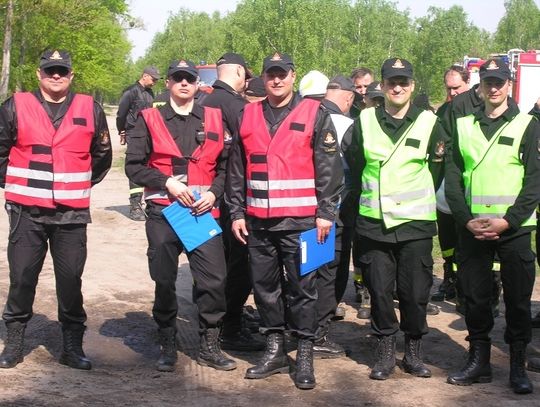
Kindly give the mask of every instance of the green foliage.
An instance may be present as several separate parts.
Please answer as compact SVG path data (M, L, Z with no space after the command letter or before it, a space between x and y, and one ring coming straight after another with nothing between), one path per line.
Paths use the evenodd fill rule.
M540 10L534 0L507 0L505 3L506 14L499 22L495 36L495 43L499 50L506 50L514 48L520 48L524 50L540 48Z

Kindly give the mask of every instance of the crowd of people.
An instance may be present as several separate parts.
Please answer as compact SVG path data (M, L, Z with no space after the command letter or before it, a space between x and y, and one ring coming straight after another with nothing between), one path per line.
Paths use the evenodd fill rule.
M340 303L348 283L351 257L360 318L369 319L377 344L370 379L388 380L396 367L396 339L400 330L404 335L403 371L427 379L433 374L423 359L423 338L429 331L426 315L439 312L434 302L456 299L456 310L464 315L468 331L469 357L460 371L449 373L447 382L456 385L491 382L490 337L502 290L505 307L506 328L503 340L509 345L511 389L521 395L534 391L527 374L526 348L540 317L531 318L531 298L535 277L535 255L531 248L531 232L537 227L535 212L540 200L540 103L529 113L521 112L509 93L512 79L508 66L499 59L489 59L480 69L480 83L469 89L468 71L456 65L444 72L447 100L436 112L422 92L415 97L414 67L404 58L389 58L381 65L379 82L374 71L363 67L329 78L320 71L311 71L301 79L295 93L296 65L288 54L276 52L263 59L261 75L254 78L241 54L227 52L216 61L218 78L211 93L200 92L198 67L186 58L171 61L165 77L166 92L154 99L152 88L162 77L154 66L145 68L139 80L123 92L116 121L121 143L126 145L125 171L130 183L130 218L145 221L149 273L156 286L152 314L158 328L160 352L155 369L166 372L174 371L177 360L177 312L176 284L180 254L185 251L193 278L193 300L198 309L199 345L198 364L220 370L235 370L237 362L221 350L264 351L256 363L245 372L246 379L261 379L291 370L288 350L297 348L293 383L302 390L316 387L313 357L336 358L347 355L339 340L330 341L331 322L345 315ZM109 172L112 158L111 141L103 109L90 97L69 90L74 76L69 52L53 49L42 54L36 74L40 85L35 92L17 92L0 107L0 185L4 190L9 222L8 254L10 285L3 317L7 330L0 368L12 368L23 361L24 333L32 314L37 282L49 244L53 260L63 344L60 363L78 369L92 369L82 347L86 318L81 291L81 279L86 258L86 227L90 220L90 191ZM223 230L189 251L162 212L176 201L196 216L212 214ZM301 273L300 233L315 228L318 243L324 243L335 226L335 260L310 273ZM443 281L433 296L433 237L438 234L444 262ZM246 312L245 304L253 292L257 311ZM540 358L530 358L527 368L540 372ZM261 342L252 332L254 325L265 339ZM398 301L399 319L393 306Z

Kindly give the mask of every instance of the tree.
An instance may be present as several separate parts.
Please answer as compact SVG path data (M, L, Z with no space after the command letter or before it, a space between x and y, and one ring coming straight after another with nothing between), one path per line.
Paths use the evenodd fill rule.
M506 11L505 15L499 22L495 36L495 43L499 51L506 51L513 48L520 48L524 50L540 48L540 10L533 0L508 0L504 3Z
M9 75L11 58L12 31L13 9L13 0L8 0L5 22L3 48L2 67L0 83L0 102L4 101L7 97L8 91Z

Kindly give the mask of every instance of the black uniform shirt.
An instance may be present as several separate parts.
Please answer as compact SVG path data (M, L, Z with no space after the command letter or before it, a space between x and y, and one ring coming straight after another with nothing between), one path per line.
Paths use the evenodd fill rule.
M144 109L152 106L154 95L151 88L146 88L137 81L124 90L119 103L116 120L117 131L119 132L131 129L135 124L139 112Z
M540 198L540 154L539 150L540 132L540 125L534 117L526 129L520 145L520 153L522 162L525 168L525 173L523 186L514 204L508 210L504 218L509 224L511 228L502 234L501 238L511 237L528 232L534 227L521 227L522 223L531 215L537 205ZM447 199L457 224L461 227L465 227L466 223L473 219L470 209L465 200L463 179L464 163L459 148L459 141L457 135L455 135L448 154L449 159L446 168L446 186L445 190ZM475 113L475 121L479 122L482 131L489 141L501 127L512 120L519 112L517 105L513 102L502 115L494 119L487 117L483 109Z
M222 110L225 123L230 134L235 134L238 130L238 119L247 101L230 86L226 83L220 80L216 80L213 85L213 91L200 100L200 105L218 108Z
M95 130L90 147L92 174L91 183L94 185L101 182L111 167L112 159L112 153L111 142L106 117L100 105L94 101L93 112ZM91 222L90 209L75 209L61 205L54 209L47 208L22 206L14 203L11 208L16 212L20 210L24 216L30 217L35 222L47 224L82 224ZM16 112L14 98L9 98L0 109L0 186L4 189L9 154L11 149L16 142L18 129L16 117ZM32 92L47 113L54 128L58 129L73 100L75 94L70 92L62 103L53 105L53 110L42 96L41 91Z
M147 166L152 150L152 140L144 118L140 115L136 122L135 127L128 132L130 139L126 153L125 170L127 176L136 184L158 190L166 190L165 184L169 176L156 169ZM184 157L193 155L194 150L200 145L197 141L197 134L203 131L204 109L195 103L189 115L181 115L176 113L168 102L157 108L164 120L166 126ZM218 201L224 193L225 173L229 144L226 144L218 159L216 170L216 176L209 190L215 195Z
M361 235L373 240L391 243L432 237L437 233L435 221L411 221L390 229L385 228L384 223L380 220L358 215L356 221L356 231ZM356 183L354 187L358 194L361 195L361 175L366 164L363 146L362 130L360 121L358 118L353 128L352 139L344 138L342 145L345 156L353 175L353 179ZM433 178L435 190L439 187L443 175L445 148L449 138L438 119L431 133L427 151L429 168ZM409 128L423 111L412 104L403 119L396 119L387 113L383 106L376 107L376 117L382 129L395 144L405 131Z
M318 205L316 216L327 220L334 221L340 193L343 188L343 169L337 145L327 147L324 143L325 136L330 132L336 137L336 132L330 117L328 113L319 108L315 124L312 142L314 152L315 184ZM246 189L245 176L246 160L243 146L239 135L235 134L234 141L229 162L226 192L225 198L233 221L245 218L246 202L245 204ZM288 231L305 230L315 227L315 217L288 217L263 219L250 216L246 218L249 229L277 231L283 230ZM266 126L271 136L274 136L281 123L303 99L296 93L288 105L280 108L273 108L266 99L262 101L263 111Z

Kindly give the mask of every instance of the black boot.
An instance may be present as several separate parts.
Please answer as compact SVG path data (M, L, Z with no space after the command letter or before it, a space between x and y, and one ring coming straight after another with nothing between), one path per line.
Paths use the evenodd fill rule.
M413 339L406 335L405 338L405 354L402 363L405 372L409 373L415 376L420 377L428 378L432 375L430 370L425 366L423 362L422 345L422 339Z
M26 326L26 323L15 322L6 323L7 332L7 336L3 352L0 355L0 368L12 368L23 361L24 334Z
M236 369L237 365L235 361L229 358L221 351L219 343L219 328L208 328L200 337L200 348L198 360L199 365L211 367L220 370L227 371Z
M532 358L529 358L527 365L527 370L540 373L540 358L536 357Z
M266 349L264 355L257 365L247 369L245 378L250 379L260 379L279 373L289 373L289 364L287 355L285 351L284 335L281 333L271 333L266 336Z
M491 346L490 342L484 341L475 341L470 343L469 354L467 363L459 372L451 373L447 378L447 382L454 385L470 385L474 383L488 383L492 381L492 375L490 361L490 350Z
M515 342L510 344L510 375L509 377L510 385L515 393L520 394L528 394L533 392L533 386L527 375L525 368L526 348L526 344L523 342Z
M315 358L329 359L330 358L337 358L346 356L345 350L340 344L335 343L328 339L328 335L329 327L327 326L321 327L317 330L315 340L313 344L313 354Z
M299 339L298 344L296 360L296 365L295 384L298 389L314 389L316 384L314 373L313 362L313 341L306 339Z
M164 372L170 372L174 371L177 360L177 354L176 331L175 327L168 327L166 328L160 328L158 331L160 347L161 347L160 356L156 364L156 370Z
M454 299L456 295L455 280L456 282L455 272L453 269L453 263L451 259L447 259L443 265L443 281L440 285L438 289L431 297L431 301L440 302L445 300L449 300Z
M77 369L86 370L90 370L92 366L90 360L87 359L82 348L83 337L86 327L81 324L62 325L63 343L63 350L58 363Z
M382 336L378 338L377 353L377 361L370 374L369 378L376 380L386 380L393 371L396 364L395 356L396 344L396 340L395 336Z
M265 344L261 340L257 339L253 336L248 328L240 328L234 331L222 332L220 339L221 348L226 350L249 351L261 351L265 349Z
M135 221L144 221L146 220L146 216L143 209L141 201L142 200L142 196L141 194L137 194L130 197L130 208L129 215L130 219L134 220Z

